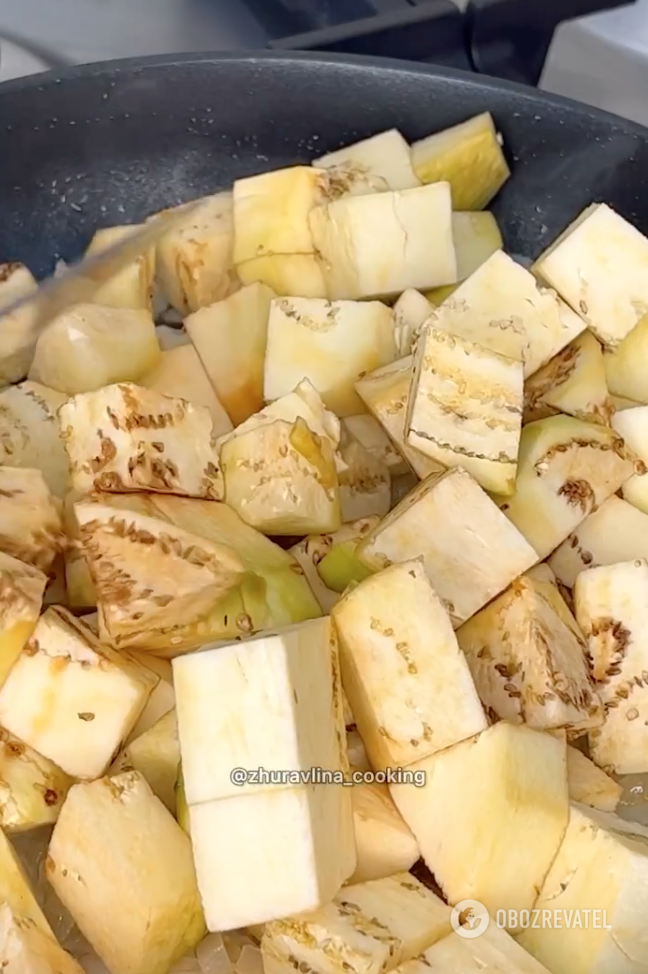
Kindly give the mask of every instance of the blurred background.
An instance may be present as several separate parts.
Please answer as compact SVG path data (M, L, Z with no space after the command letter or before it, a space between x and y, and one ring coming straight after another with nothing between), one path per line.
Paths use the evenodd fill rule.
M648 0L629 3L618 0L19 0L0 0L0 82L62 65L133 56L175 52L275 48L366 53L455 66L539 86L648 124Z

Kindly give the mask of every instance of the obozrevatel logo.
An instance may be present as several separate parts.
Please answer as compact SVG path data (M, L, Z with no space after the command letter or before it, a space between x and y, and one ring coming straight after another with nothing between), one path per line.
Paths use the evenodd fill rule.
M454 931L461 937L465 939L474 939L484 934L488 928L490 921L488 912L484 905L474 900L463 900L452 909L450 920Z

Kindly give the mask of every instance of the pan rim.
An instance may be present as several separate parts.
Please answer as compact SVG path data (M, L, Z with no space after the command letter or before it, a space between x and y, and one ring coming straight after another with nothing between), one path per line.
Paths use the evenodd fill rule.
M648 140L648 127L603 110L569 98L506 80L452 68L405 60L359 55L313 52L292 52L257 50L243 50L220 52L184 52L100 61L60 68L0 83L0 101L23 91L44 90L89 78L113 78L117 75L136 75L160 68L209 63L234 63L254 67L264 64L283 65L288 68L320 64L325 70L337 68L368 75L375 72L396 77L426 77L448 82L459 88L476 89L482 92L499 92L515 98L521 107L528 106L529 110L554 109L600 124L615 127L642 140Z

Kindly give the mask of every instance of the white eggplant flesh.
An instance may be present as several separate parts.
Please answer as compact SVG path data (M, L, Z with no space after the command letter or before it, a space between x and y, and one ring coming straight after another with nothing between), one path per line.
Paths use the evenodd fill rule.
M485 730L488 724L464 655L459 648L449 617L426 575L421 560L415 560L392 566L374 575L349 591L333 609L332 614L340 639L340 654L343 684L359 731L373 767L379 769L405 766Z
M32 363L37 335L38 307L33 304L28 304L0 317L0 389L26 377ZM37 288L36 280L25 266L18 262L0 263L0 307L9 307L19 300L35 292Z
M220 451L220 462L224 483L224 499L248 525L266 534L295 536L311 533L325 533L337 530L342 522L339 485L334 454L329 440L312 432L302 418L293 423L277 420L227 438Z
M378 192L404 190L420 186L420 182L413 170L410 147L398 130L392 129L327 154L315 160L312 165L318 169L333 170L336 179L341 185L343 195L361 195L371 192Z
M525 382L525 424L562 412L583 420L608 425L616 409L608 392L602 347L594 336L586 330Z
M183 399L195 405L206 407L210 413L213 425L213 435L217 438L227 434L233 429L232 423L226 411L218 399L194 346L189 343L162 352L156 368L140 378L139 384L145 388L169 397Z
M34 382L26 381L0 391L0 416L2 420L2 430L0 434L0 462L6 466L40 469L50 490L55 497L62 498L69 488L69 474L67 454L59 435L58 410L68 398L64 394Z
M554 974L640 974L648 965L648 943L644 918L648 894L648 830L639 825L624 822L615 815L572 803L568 829L560 849L542 886L535 909L553 911L550 915L561 920L521 931L518 942Z
M419 451L407 445L405 423L408 408L413 362L412 355L406 357L376 370L358 381L355 387L359 396L370 412L383 428L406 465L406 469L411 469L422 479L443 469L441 465Z
M0 690L0 725L74 778L94 779L102 774L136 722L155 683L153 676L126 657L99 643L91 629L60 608L48 608L41 618Z
M233 264L233 200L230 191L206 197L186 221L174 227L158 242L156 250L156 276L159 288L168 303L183 316L224 298L238 287L239 283Z
M433 305L420 291L410 288L401 294L393 308L395 324L397 354L398 358L409 356L413 351L422 327L433 311Z
M406 439L408 444L446 468L463 467L487 491L505 496L514 493L522 422L523 396L523 363L501 355L483 346L432 326L426 326L419 339L415 353L406 421Z
M328 301L298 298L286 298L271 302L265 365L264 394L266 401L273 401L289 393L306 377L322 397L325 405L340 417L354 415L364 410L362 399L355 392L354 384L366 374L393 361L396 356L394 318L391 309L379 302Z
M264 633L240 643L233 643L174 659L174 677L185 796L190 807L215 800L229 800L237 796L280 790L264 781L232 781L232 768L267 768L299 774L317 766L337 772L346 768L346 741L335 633L330 618L326 617L272 633Z
M582 318L586 324L606 347L614 349L623 341L648 312L648 239L609 206L603 203L590 205L534 264L534 272L560 295Z
M612 812L616 810L622 796L623 790L621 785L592 762L582 751L575 747L567 746L567 764L569 795L572 802L583 804L601 811Z
M0 465L0 550L11 556L48 573L55 559L65 548L66 541L63 531L60 500L53 497L40 470Z
M0 551L0 685L4 682L27 642L33 633L41 612L47 578L41 571Z
M271 302L276 294L263 283L252 283L220 301L199 309L185 319L185 328L200 358L215 392L234 425L240 424L263 407L263 381L268 322Z
M503 719L513 723L524 723L537 730L567 729L581 730L601 725L604 712L591 680L586 656L587 643L552 578L541 578L533 570L517 580L501 595L462 626L457 633L459 644L467 658L479 695L487 710L496 719Z
M313 209L308 218L328 297L332 300L378 298L397 295L409 288L424 289L454 283L457 279L457 262L453 235L450 185L444 182L407 190L346 197Z
M617 496L612 495L581 523L553 553L548 562L560 583L567 589L572 589L579 574L587 569L640 559L648 559L648 516Z
M645 678L648 668L648 560L637 560L588 570L578 576L574 590L575 613L580 626L588 642L588 653L592 674L605 709L605 720L602 726L591 730L588 736L591 757L598 766L619 774L648 773L648 740L645 729L648 718L648 682Z
M426 776L422 789L406 783L389 786L393 799L417 839L424 859L451 905L467 899L479 901L493 918L500 911L532 909L543 881L560 846L568 824L569 810L565 742L522 725L516 726L501 721L478 736L424 759L411 767Z
M263 923L316 909L330 902L356 868L356 849L350 790L344 786L326 785L322 787L304 785L283 788L272 785L264 792L246 793L223 800L216 800L188 806L189 828L198 883L207 925L210 931L226 931Z
M622 487L635 471L636 462L627 450L621 437L609 428L561 415L535 422L523 428L520 446L517 480L513 496L500 499L502 510L535 549L541 561L550 555L589 514Z
M357 553L359 560L375 570L422 556L427 575L450 616L456 629L508 586L516 578L538 561L537 554L520 533L470 475L459 467L445 473L428 477L400 502L358 546Z
M623 438L627 446L643 464L643 472L637 473L625 482L622 488L623 498L643 513L648 515L648 406L639 406L631 409L626 409L613 417L611 425Z
M558 353L586 327L584 322L550 290L539 287L532 274L501 250L496 252L484 263L433 312L430 319L434 326L483 345L505 356L523 361L525 378L531 375Z
M416 956L450 932L450 908L409 873L398 873L384 879L347 886L331 903L309 914L279 920L265 926L261 944L265 968L268 974L277 974L294 960L294 967L304 966L317 974L340 974L344 971L369 974L389 972Z
M108 307L152 311L153 283L155 272L155 247L139 256L127 267L120 271L98 289L92 298L92 303ZM133 233L144 228L140 225L106 227L98 230L93 237L86 251L86 257L94 257L120 243Z
M51 838L45 869L47 879L85 937L112 974L166 974L175 962L194 950L206 932L195 877L190 840L137 771L73 786Z
M341 426L351 437L355 439L378 460L388 468L391 477L395 478L408 472L409 467L390 439L380 422L372 415L368 413L364 413L344 419Z
M6 974L84 974L83 969L51 936L45 934L32 919L13 912L7 902L0 905L0 969Z
M295 166L237 180L234 184L234 263L242 283L247 285L259 282L268 286L278 295L299 295L310 298L323 298L327 296L325 281L316 256L316 251L308 221L309 213L323 201L332 190L330 174L310 166Z
M158 365L160 349L153 319L149 311L107 307L91 304L78 304L55 318L39 336L28 378L70 396L100 389L112 383L135 381Z
M212 418L207 407L164 395L130 383L122 383L74 396L59 411L61 434L69 458L73 488L79 492L102 491L150 491L213 499L222 498L222 479L220 474Z
M454 210L477 211L482 210L498 192L510 176L510 170L505 158L499 136L490 112L486 112L416 142L412 146L412 159L414 170L423 183L434 183L440 180L448 180L451 185Z

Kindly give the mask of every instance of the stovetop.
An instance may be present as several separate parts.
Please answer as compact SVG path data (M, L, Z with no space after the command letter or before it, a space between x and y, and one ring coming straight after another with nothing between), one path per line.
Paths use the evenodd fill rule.
M563 21L625 4L629 0L134 0L23 0L18 4L5 3L0 11L0 79L38 70L41 64L81 63L120 57L190 51L276 48L363 53L450 65L533 84L537 84L556 26Z

